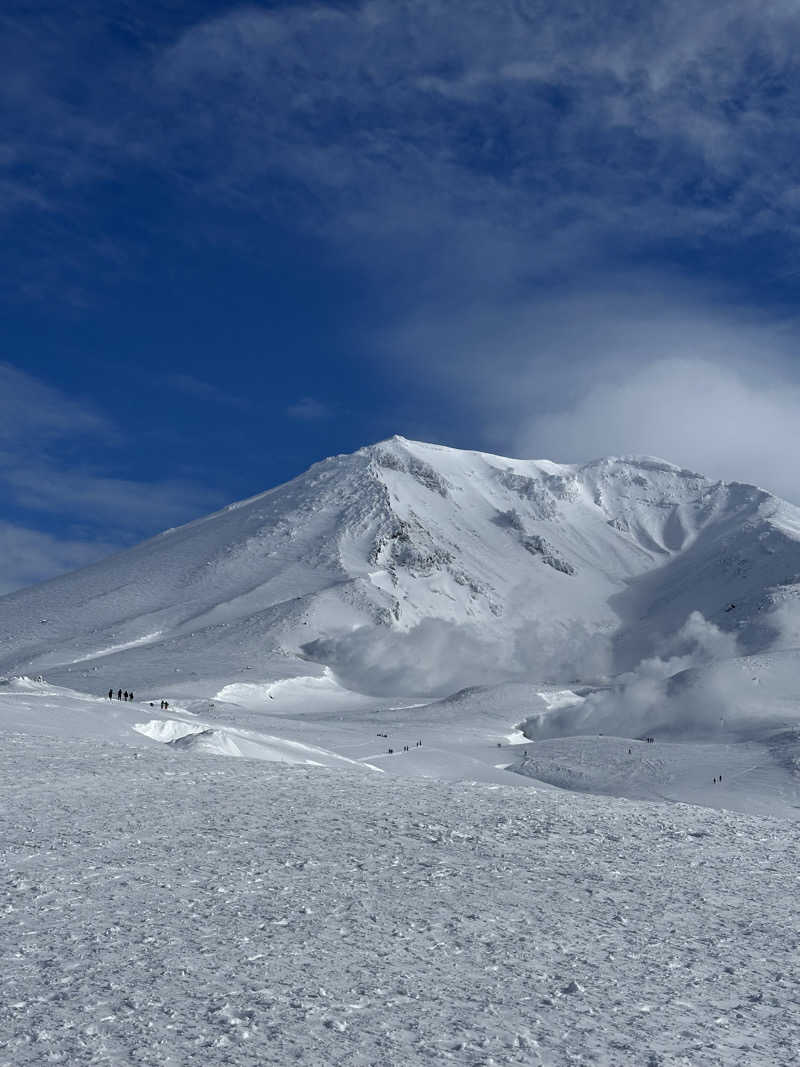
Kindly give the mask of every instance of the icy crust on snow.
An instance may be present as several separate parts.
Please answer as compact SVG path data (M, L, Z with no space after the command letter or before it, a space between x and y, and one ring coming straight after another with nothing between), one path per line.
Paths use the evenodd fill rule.
M133 729L142 735L156 741L186 750L201 751L208 754L323 767L349 766L376 771L381 770L366 761L355 761L306 743L274 736L262 731L256 732L205 723L190 723L183 720L153 719L133 724Z
M779 820L553 793L379 778L369 782L345 773L186 756L160 747L140 753L114 746L9 735L0 751L0 875L3 909L0 1063L21 1067L64 1064L288 1064L509 1065L640 1064L757 1067L797 1064L800 918L788 902L800 868L798 841Z
M800 575L800 510L752 486L711 482L694 473L648 457L611 458L581 465L514 459L394 438L354 453L325 460L291 482L172 531L91 567L0 599L0 672L39 674L101 693L104 685L156 685L210 696L225 684L264 682L310 673L309 658L344 675L347 688L438 695L480 680L496 681L522 675L573 680L585 659L568 664L550 654L577 625L593 633L617 632L605 674L631 667L697 610L722 628L739 633L748 651L765 646L761 619L772 604L797 586ZM412 665L420 659L403 644L403 635L415 633L422 647L480 648L446 678L423 662L398 689L397 679L376 678L371 667L389 632L401 641L382 658Z

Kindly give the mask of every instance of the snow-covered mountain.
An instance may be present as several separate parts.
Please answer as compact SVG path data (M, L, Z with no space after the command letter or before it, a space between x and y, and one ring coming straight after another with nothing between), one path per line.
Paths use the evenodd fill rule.
M155 538L97 564L0 599L0 673L42 674L98 691L109 685L176 687L199 694L215 694L222 685L318 674L327 666L350 688L370 693L433 693L504 678L589 679L627 669L679 630L693 610L739 639L742 649L758 649L771 639L764 615L777 598L794 596L800 582L800 510L749 484L713 482L663 461L644 457L608 458L580 466L512 459L396 438L318 463L293 481Z
M270 1063L648 1064L795 1065L799 920L785 899L797 872L800 797L800 627L790 605L800 591L800 511L751 486L717 483L651 458L608 459L581 466L514 460L395 439L323 462L287 484L90 567L0 599L0 885L7 900L3 1063L159 1062ZM136 700L107 700L108 687L134 689ZM637 667L600 685L596 677Z

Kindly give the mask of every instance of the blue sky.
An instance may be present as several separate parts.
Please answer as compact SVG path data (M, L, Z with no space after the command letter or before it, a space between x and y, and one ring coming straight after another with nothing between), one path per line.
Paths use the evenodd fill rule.
M324 455L350 450L394 433L470 448L571 461L627 452L653 453L718 477L756 481L800 502L797 443L800 408L797 295L800 278L800 15L790 2L625 3L576 0L373 0L367 2L234 4L176 0L32 5L10 2L0 15L0 490L0 592L68 569L291 477Z

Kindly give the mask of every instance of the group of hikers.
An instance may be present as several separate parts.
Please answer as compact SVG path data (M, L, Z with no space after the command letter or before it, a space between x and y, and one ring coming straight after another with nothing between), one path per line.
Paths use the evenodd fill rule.
M404 745L402 751L406 752L410 751L410 745ZM415 744L415 747L422 747L422 740L418 740ZM388 748L388 754L395 754L393 748ZM378 736L387 737L388 739L388 734L378 734Z
M117 692L117 700L133 701L134 697L134 692L120 689ZM108 692L108 699L110 700L114 699L114 692L112 687Z
M134 695L133 691L118 689L116 695L116 699L123 701L134 701ZM170 707L168 701L162 699L160 704L161 710L166 710ZM108 692L108 699L113 700L115 696L113 688L110 688ZM150 705L152 708L153 704L151 701Z

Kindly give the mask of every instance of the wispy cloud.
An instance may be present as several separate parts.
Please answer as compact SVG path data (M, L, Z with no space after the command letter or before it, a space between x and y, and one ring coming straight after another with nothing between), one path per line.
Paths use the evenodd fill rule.
M191 374L180 372L173 372L164 377L164 383L167 387L205 404L244 409L249 407L248 401L244 398L209 383Z
M169 478L148 482L114 475L113 458L134 445L119 428L96 410L8 364L0 365L0 485L7 519L0 527L0 541L6 550L0 572L0 583L6 589L50 576L72 566L78 566L147 536L205 513L221 503L219 496L201 485ZM107 458L88 464L84 457L87 450Z
M291 418L303 421L314 421L326 418L332 414L330 406L315 398L310 396L306 396L287 407L287 415Z
M199 144L219 135L204 174L211 188L228 187L254 200L277 192L263 181L279 176L297 183L292 196L310 192L308 219L341 232L378 232L382 237L482 216L485 222L561 246L564 231L599 251L608 232L626 233L629 246L660 236L714 231L721 240L732 220L760 232L797 226L784 192L797 184L796 139L800 90L795 45L800 39L800 16L784 4L718 3L692 13L677 4L607 5L474 2L456 7L441 0L371 1L354 10L303 6L274 11L241 9L192 27L159 60L158 72L166 106L179 101L187 120L177 132ZM546 261L548 249L538 248L533 260Z
M27 442L28 446L36 449L63 437L99 436L110 442L117 436L117 430L103 414L26 373L8 363L0 363L0 443L11 441Z
M25 586L89 564L113 551L116 546L108 542L60 538L39 530L0 521L0 596Z
M32 33L18 20L6 20L5 90L13 117L0 150L7 210L59 207L73 191L117 179L133 166L157 173L185 196L199 195L238 210L292 218L391 268L385 241L426 250L425 275L443 269L443 260L479 228L527 249L527 270L546 272L566 256L584 262L587 253L605 257L659 240L712 235L722 243L745 232L790 240L797 231L796 202L800 171L795 148L800 130L800 12L780 0L719 0L691 9L671 1L626 4L511 0L369 0L356 7L314 3L272 8L240 7L186 26L186 14L129 20L128 37L109 36L106 18L90 15L67 34L51 19ZM90 67L75 60L89 46L100 61Z
M212 509L219 501L219 495L192 484L173 479L164 479L153 483L110 476L97 469L62 465L47 457L40 457L30 462L6 455L0 462L0 484L4 485L11 502L22 511L44 513L86 526L101 526L108 533L113 533L122 543L181 523Z

